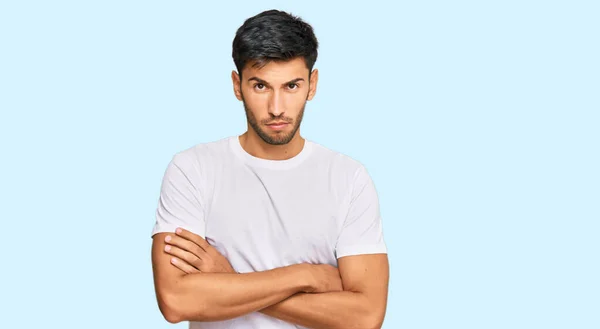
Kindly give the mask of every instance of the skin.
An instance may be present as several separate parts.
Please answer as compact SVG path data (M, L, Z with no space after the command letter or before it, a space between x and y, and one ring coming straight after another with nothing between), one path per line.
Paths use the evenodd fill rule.
M362 329L381 328L387 304L387 296L389 277L389 266L386 253L343 257L338 260L339 271L332 267L323 269L329 270L334 269L341 277L343 288L337 285L338 278L334 275L324 279L333 279L334 284L333 289L319 293L298 293L277 303L259 310L264 314L286 321L311 328L358 328ZM169 238L165 245L165 253L171 255L171 264L185 274L192 275L203 273L217 273L232 274L236 273L228 260L200 236L179 227L174 234L167 234Z
M310 75L303 58L298 58L285 62L272 61L261 68L253 67L252 62L248 63L242 71L241 77L237 72L233 71L231 75L234 92L237 99L243 102L248 123L248 131L239 137L241 145L247 152L255 157L272 160L283 160L291 158L298 154L303 148L305 140L300 134L300 127L306 102L312 100L316 93L318 81L318 70L314 69ZM267 124L281 121L290 123L282 130L276 131L270 128Z
M201 237L183 229L178 229L176 233L158 233L153 236L152 259L155 287L160 310L168 321L174 323L182 321L214 321L235 318L255 311L289 322L312 328L359 328L363 329L380 328L385 315L389 277L389 264L386 254L377 254L350 256L338 258L338 268L328 265L298 264L256 273L236 273L229 261ZM270 62L261 68L252 67L252 63L247 64L240 75L234 71L231 75L234 93L237 99L243 102L248 123L248 130L238 138L244 150L255 157L272 160L284 160L294 157L303 149L305 140L299 133L306 103L314 97L317 89L318 71L314 69L310 75L302 57L285 62ZM289 123L284 129L274 130L267 124L282 121Z
M316 293L342 290L339 274L333 266L296 264L267 271L238 274L225 271L185 273L172 265L181 265L182 259L174 261L165 248L167 243L172 243L184 249L188 248L172 233L158 233L153 236L152 261L155 287L159 308L167 321L174 323L185 321L217 321L235 318L264 308L282 301L299 292ZM211 258L218 259L218 251L207 248L204 259L207 263ZM212 263L209 267L215 271L220 268Z

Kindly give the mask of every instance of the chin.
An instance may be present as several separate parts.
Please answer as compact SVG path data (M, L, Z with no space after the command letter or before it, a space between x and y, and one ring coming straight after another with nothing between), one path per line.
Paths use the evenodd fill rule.
M284 145L289 143L292 139L293 138L288 138L286 135L286 138L282 138L281 135L275 134L270 134L269 137L270 137L269 140L265 140L268 144L275 145Z

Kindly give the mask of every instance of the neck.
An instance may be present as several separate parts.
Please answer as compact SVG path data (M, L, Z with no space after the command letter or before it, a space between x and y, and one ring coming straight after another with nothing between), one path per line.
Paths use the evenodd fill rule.
M304 147L305 139L300 136L299 129L289 143L282 145L272 145L265 142L256 134L250 130L239 136L240 145L246 152L255 157L270 160L286 160L294 157L300 153Z

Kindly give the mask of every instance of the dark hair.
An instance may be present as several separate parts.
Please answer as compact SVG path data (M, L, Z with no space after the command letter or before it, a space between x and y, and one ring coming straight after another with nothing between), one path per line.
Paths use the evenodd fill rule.
M318 42L311 26L298 17L279 10L268 10L247 19L242 26L238 28L232 47L232 57L240 76L245 65L253 60L253 67L262 68L271 61L286 61L299 57L303 57L310 74L317 58Z

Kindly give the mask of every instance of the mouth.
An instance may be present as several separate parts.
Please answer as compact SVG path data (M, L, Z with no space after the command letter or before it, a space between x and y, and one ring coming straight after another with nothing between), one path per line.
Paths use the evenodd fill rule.
M288 126L286 125L289 125L289 123L283 122L279 122L277 123L267 124L268 127L275 130L279 130L284 128Z

